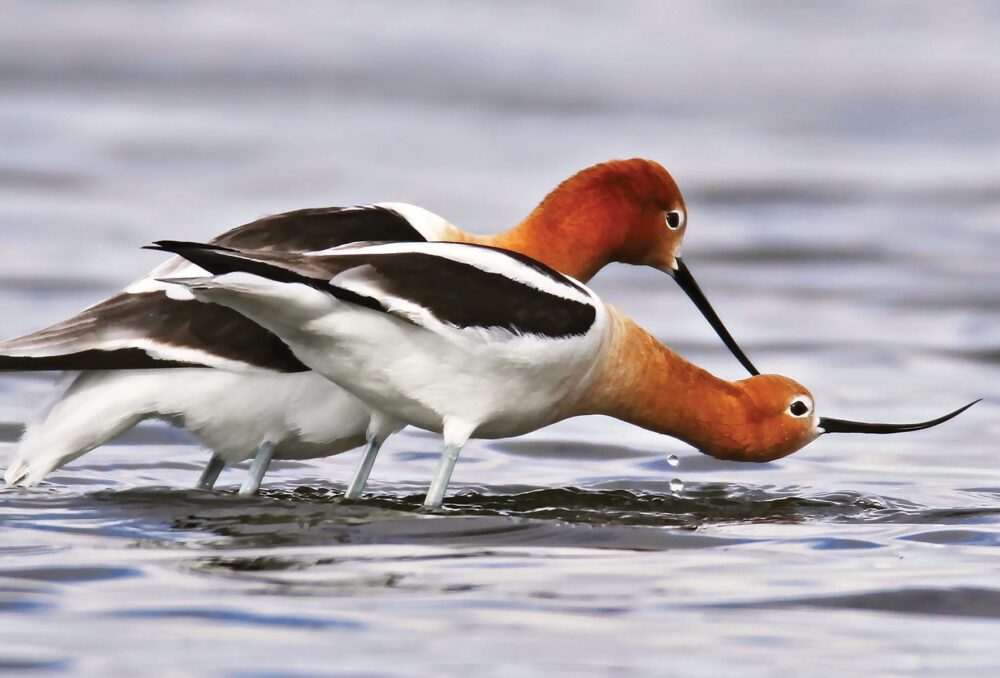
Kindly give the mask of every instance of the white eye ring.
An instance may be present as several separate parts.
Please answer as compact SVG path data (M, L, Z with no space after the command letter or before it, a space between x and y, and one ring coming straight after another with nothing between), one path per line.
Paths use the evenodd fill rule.
M789 415L795 418L804 418L812 415L814 404L812 399L806 396L796 396L789 405L786 411Z
M666 221L668 229L673 230L678 230L685 224L685 216L682 210L674 210L666 213Z

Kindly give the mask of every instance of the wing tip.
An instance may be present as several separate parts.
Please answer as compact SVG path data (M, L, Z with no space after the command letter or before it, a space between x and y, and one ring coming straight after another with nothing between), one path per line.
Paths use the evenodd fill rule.
M155 241L148 245L143 246L142 249L157 251L164 251L179 254L185 251L200 250L234 252L238 251L228 247L213 244L190 241L164 239Z

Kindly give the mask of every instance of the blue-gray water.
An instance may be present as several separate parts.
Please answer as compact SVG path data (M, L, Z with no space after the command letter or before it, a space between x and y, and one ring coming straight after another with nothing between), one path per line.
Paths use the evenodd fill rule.
M516 440L470 443L459 463L446 516L428 516L415 510L438 453L438 438L412 431L392 441L376 467L370 502L338 504L357 454L311 463L276 462L259 499L188 491L208 455L179 433L153 423L71 464L35 491L0 490L0 667L94 674L613 675L815 674L842 671L890 674L984 674L1000 668L1000 170L1000 9L993 3L495 3L33 2L0 6L0 335L11 336L58 320L126 284L160 259L137 248L158 237L204 238L267 213L307 206L401 200L422 204L470 231L495 231L517 222L556 182L592 162L642 154L671 169L687 197L690 219L685 256L724 319L760 367L796 378L814 391L821 414L883 421L923 419L982 396L987 400L941 429L897 437L825 437L791 458L758 467L715 462L672 440L603 419L577 419ZM594 286L680 352L721 375L738 378L741 370L670 281L652 271L619 268L602 272ZM23 423L53 392L50 375L3 375L0 379L0 436L9 452ZM219 486L231 491L243 471L229 470Z

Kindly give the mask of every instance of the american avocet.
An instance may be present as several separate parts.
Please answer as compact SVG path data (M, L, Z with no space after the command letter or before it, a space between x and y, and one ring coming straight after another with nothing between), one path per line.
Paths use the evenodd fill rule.
M272 458L310 458L334 454L363 444L369 419L367 408L325 380L309 372L277 337L227 309L195 303L181 289L158 282L157 278L198 275L204 272L175 257L117 295L47 329L0 344L0 370L81 370L40 420L30 424L4 477L11 484L34 485L50 472L148 418L162 418L187 429L215 453L197 485L210 489L225 465L254 457L254 465L240 492L255 493ZM218 245L295 252L321 250L358 241L402 241L445 240L495 245L527 254L584 281L612 261L650 266L672 274L729 348L749 371L757 372L724 327L679 256L688 217L682 196L670 175L654 161L635 159L600 164L583 170L559 185L518 227L491 237L466 234L436 215L412 205L392 203L364 207L309 209L270 216L232 230L211 241Z
M445 449L424 504L439 507L460 451L470 437L493 438L519 435L569 417L590 414L608 415L680 439L719 459L762 462L787 456L826 432L891 433L929 428L954 417L972 404L932 421L905 425L873 424L818 417L810 391L785 376L760 375L736 382L722 380L681 358L583 285L524 255L482 246L450 243L396 243L350 247L310 256L242 251L210 245L164 241L155 247L181 255L214 276L176 281L201 300L226 305L276 333L304 363L345 388L373 408L366 456L374 456L386 438L407 424L444 434Z

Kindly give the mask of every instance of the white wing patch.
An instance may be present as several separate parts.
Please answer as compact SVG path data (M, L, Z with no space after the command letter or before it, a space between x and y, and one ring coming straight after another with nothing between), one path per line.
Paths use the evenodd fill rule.
M373 206L394 211L408 221L412 227L416 230L428 241L443 241L453 239L457 229L442 217L421 207L407 203L395 202L380 202Z
M133 283L123 290L124 293L137 294L160 291L165 292L168 298L181 301L194 300L192 293L184 287L167 283L162 279L177 278L191 278L208 276L210 274L200 267L178 256L174 256L154 268L147 275Z

